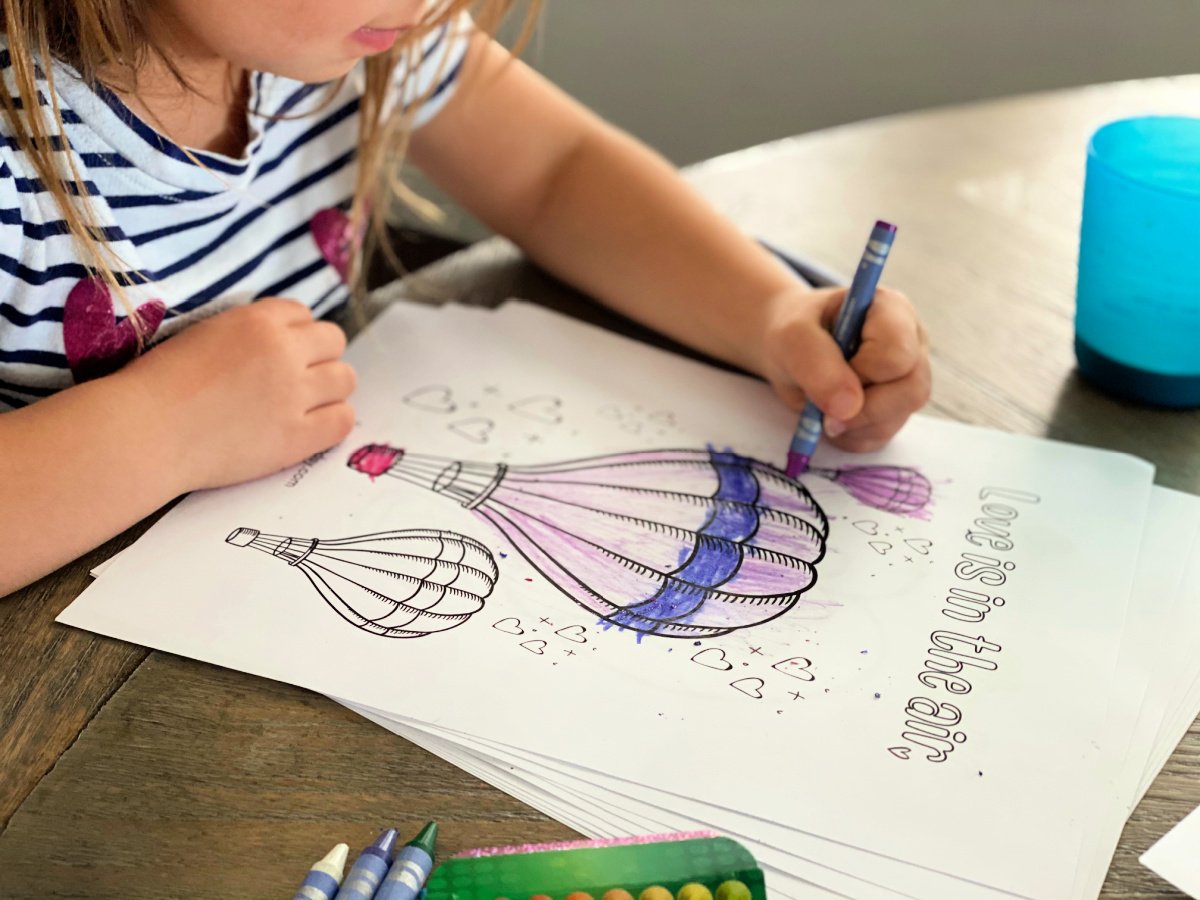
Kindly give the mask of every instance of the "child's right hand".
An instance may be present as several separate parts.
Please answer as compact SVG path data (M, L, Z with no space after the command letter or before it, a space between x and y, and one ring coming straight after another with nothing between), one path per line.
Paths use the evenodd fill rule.
M112 378L127 378L167 436L166 445L174 449L170 463L177 468L179 492L229 485L277 472L341 441L355 424L355 413L347 401L357 382L353 369L340 359L347 342L338 325L313 320L309 309L297 302L279 298L267 298L223 312L192 326L132 362Z

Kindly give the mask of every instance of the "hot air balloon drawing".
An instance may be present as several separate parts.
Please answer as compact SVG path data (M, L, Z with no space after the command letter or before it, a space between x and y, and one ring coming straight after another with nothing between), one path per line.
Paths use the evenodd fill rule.
M927 477L914 468L879 465L852 465L834 469L810 467L807 474L823 477L842 487L859 502L873 508L908 517L926 519L929 515L929 507L932 497L932 487Z
M266 534L252 528L237 528L226 537L227 543L268 553L302 572L329 606L349 623L372 634L392 638L411 638L446 631L461 624L482 608L497 579L497 568L491 553L478 541L452 532L432 529L397 530L330 540Z
M525 559L564 594L608 623L643 633L671 637L709 637L768 622L789 610L816 581L815 565L825 553L826 517L805 487L774 467L730 452L698 450L659 450L627 453L546 465L522 466L462 461L414 454L381 443L356 449L347 465L371 477L388 476L455 500L501 532Z

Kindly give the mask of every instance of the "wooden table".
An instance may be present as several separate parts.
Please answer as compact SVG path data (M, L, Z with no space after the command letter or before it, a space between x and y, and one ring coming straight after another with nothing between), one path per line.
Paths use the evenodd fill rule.
M0 896L7 898L289 897L306 863L338 839L362 847L385 821L412 831L428 817L441 819L443 849L568 837L571 831L324 699L307 692L54 625L54 616L87 586L89 568L134 540L147 523L0 603ZM690 175L704 193L749 231L834 265L853 266L870 222L883 217L903 226L887 276L919 305L932 337L935 378L932 412L955 419L1136 453L1158 464L1161 484L1200 493L1200 414L1143 410L1112 401L1083 384L1072 371L1072 302L1086 136L1101 122L1127 114L1178 111L1200 116L1200 76L1100 86L912 114L811 134L725 156L696 167ZM1135 862L1139 853L1200 801L1200 730L1192 729L1129 822L1105 887L1106 898L1182 896ZM515 292L604 321L605 315L522 263L505 245L494 240L407 278L406 289L432 298L458 295L489 303Z

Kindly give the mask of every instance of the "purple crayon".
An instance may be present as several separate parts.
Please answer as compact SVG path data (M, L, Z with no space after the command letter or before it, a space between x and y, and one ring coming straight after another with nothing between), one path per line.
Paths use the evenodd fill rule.
M877 221L871 233L845 299L842 304L834 326L833 336L846 359L851 359L860 344L863 325L895 236L896 226L883 221ZM807 471L823 430L823 412L809 400L803 411L788 451L786 473L790 478L797 478Z
M413 900L418 897L432 869L438 828L435 822L429 822L414 839L400 849L374 900Z
M380 883L390 867L392 853L399 833L394 829L387 829L378 836L373 843L364 849L345 878L334 900L372 900Z

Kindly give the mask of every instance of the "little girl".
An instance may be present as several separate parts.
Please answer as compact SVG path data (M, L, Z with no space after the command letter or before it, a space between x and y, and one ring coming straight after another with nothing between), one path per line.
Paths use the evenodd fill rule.
M883 445L928 397L930 376L924 333L907 299L881 289L866 324L862 348L848 365L827 331L844 292L808 289L695 195L661 158L592 115L516 60L487 36L513 0L0 0L4 27L0 198L0 596L31 581L118 533L181 493L259 478L339 442L352 428L355 373L341 359L346 339L321 316L345 302L356 278L365 219L382 215L389 199L375 188L402 151L447 193L543 266L626 315L768 380L793 409L809 396L825 411L828 434L842 448L867 451Z

